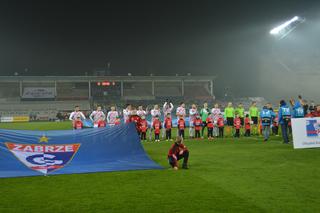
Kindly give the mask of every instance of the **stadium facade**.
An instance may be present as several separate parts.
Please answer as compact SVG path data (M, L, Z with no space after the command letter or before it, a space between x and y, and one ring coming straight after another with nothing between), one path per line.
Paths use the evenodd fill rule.
M161 103L166 100L171 100L176 103L180 101L194 101L199 103L204 101L213 102L215 98L214 93L214 84L215 76L126 76L0 76L0 113L3 115L10 115L14 114L23 115L34 113L41 117L55 117L57 111L61 111L72 110L75 103L85 110L90 110L94 105L98 104L109 105L113 104L120 105L127 103L144 103L144 105L156 103Z

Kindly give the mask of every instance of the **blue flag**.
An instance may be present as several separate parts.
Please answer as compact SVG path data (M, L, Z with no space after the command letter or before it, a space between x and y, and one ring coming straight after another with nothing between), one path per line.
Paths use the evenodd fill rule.
M0 130L0 177L36 176L41 175L60 174L83 173L113 171L150 169L161 169L162 167L157 164L148 157L141 144L137 133L134 124L125 124L117 126L102 128L94 128L79 130L45 131Z

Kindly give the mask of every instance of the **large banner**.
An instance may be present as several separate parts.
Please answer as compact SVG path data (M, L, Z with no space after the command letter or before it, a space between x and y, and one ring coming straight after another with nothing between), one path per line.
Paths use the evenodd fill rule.
M25 99L51 99L55 98L55 88L53 87L26 87L23 89L23 93L22 98Z
M318 117L316 118L302 118L292 119L292 126L294 149L303 148L311 148L320 147L320 118Z
M0 130L0 177L36 176L41 175L60 174L83 173L130 170L155 169L163 168L157 164L148 157L141 144L133 123L116 126L96 129L71 130L57 131L28 131L6 130Z

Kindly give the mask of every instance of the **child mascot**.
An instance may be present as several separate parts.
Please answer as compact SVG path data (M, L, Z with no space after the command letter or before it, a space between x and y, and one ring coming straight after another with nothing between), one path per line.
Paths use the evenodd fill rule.
M175 142L171 147L169 150L168 155L168 159L169 163L174 170L178 170L178 161L181 159L183 159L183 163L182 168L184 169L188 169L188 164L189 152L187 148L183 143L183 138L179 136L178 136L175 141Z

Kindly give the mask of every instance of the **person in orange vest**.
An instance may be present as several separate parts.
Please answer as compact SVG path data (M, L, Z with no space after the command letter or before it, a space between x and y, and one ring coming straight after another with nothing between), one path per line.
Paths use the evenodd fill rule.
M194 121L195 135L195 139L201 139L201 135L200 132L202 128L202 123L203 123L201 118L199 114L198 113Z
M171 135L172 125L172 121L171 114L169 113L167 113L164 123L165 132L166 136L166 141L170 140L170 141L172 140Z
M244 136L249 137L250 137L251 133L250 131L251 129L251 121L249 115L250 114L246 114L246 116L244 120L245 129L245 133Z
M238 114L236 114L236 118L234 120L234 125L236 132L235 130L235 135L233 136L239 138L240 136L241 122L241 120Z
M83 122L81 121L81 117L79 116L78 115L74 121L73 126L74 129L82 129L83 127Z
M210 112L209 111L208 116L206 119L207 129L208 130L207 135L209 140L212 140L213 139L213 135L214 121L212 116Z
M148 124L146 118L145 120L145 116L141 116L140 125L139 124L140 128L141 140L144 141L146 141L146 135L148 128Z
M154 130L155 138L155 142L160 142L160 137L161 125L161 121L159 120L159 116L155 116L154 118L153 125L152 125Z
M178 136L182 137L184 140L184 132L185 128L186 124L185 126L185 121L183 117L184 116L180 116L180 117L177 124L178 126Z

